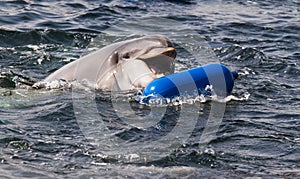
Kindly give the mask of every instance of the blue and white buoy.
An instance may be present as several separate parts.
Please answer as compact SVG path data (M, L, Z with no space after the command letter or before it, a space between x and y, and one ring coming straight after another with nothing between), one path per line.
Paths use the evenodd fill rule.
M154 80L147 85L142 94L141 101L148 102L152 98L173 98L178 96L187 95L192 95L196 93L206 95L210 95L210 91L205 90L208 86L212 86L215 93L219 96L225 96L231 93L234 85L234 81L238 76L238 72L231 72L228 68L223 65L219 64L209 64L203 66L183 71L165 76Z

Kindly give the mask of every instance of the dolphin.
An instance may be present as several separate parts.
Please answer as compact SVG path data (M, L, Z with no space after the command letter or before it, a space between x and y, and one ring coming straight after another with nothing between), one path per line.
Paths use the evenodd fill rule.
M173 45L170 40L166 37L158 35L151 35L115 43L102 48L77 60L67 64L51 74L33 87L40 88L42 84L49 83L57 80L61 80L69 82L76 81L83 81L92 85L95 89L119 91L122 90L130 90L138 88L143 88L154 79L169 74L174 73L174 60L176 57L176 52Z

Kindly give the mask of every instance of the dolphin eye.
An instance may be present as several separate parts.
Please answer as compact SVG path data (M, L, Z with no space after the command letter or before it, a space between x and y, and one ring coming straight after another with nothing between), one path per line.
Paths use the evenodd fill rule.
M123 57L125 59L129 59L130 58L130 54L128 52L124 54Z

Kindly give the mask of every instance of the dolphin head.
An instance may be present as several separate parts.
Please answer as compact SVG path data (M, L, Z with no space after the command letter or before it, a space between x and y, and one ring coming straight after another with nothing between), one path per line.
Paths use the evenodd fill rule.
M144 87L153 80L159 77L169 74L174 73L174 60L176 56L176 52L173 45L167 37L161 36L155 35L157 36L146 36L139 38L127 41L121 42L108 59L108 63L113 70L109 70L105 77L100 78L98 82L98 88L104 89L121 90L126 90L136 88L142 88ZM115 85L113 86L107 84L109 84Z
M153 80L161 76L169 74L174 72L174 60L176 56L175 50L170 40L163 36L146 36L139 38L123 41L109 45L68 64L62 67L44 79L41 83L48 83L56 80L75 81L86 81L97 89L118 91L119 90L128 90L136 88L142 88L144 87Z

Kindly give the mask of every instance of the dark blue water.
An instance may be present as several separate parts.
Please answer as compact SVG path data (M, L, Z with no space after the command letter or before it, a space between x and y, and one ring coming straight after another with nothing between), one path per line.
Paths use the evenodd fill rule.
M208 177L212 178L277 177L295 178L300 176L300 67L299 63L300 55L300 4L298 0L278 1L200 1L184 0L150 1L121 0L105 1L28 1L0 1L0 70L2 78L0 92L0 178L72 178L76 177L89 178L93 177L168 178L187 177L191 178ZM195 102L185 102L181 105L161 106L152 107L137 103L131 93L120 93L111 97L110 93L97 93L94 98L85 95L93 92L51 90L9 89L9 77L4 77L12 71L38 79L42 79L58 68L96 49L115 42L149 34L161 34L170 38L177 49L176 68L177 72L211 62L220 62L240 73L232 94L229 98L216 100L199 100ZM134 160L139 157L138 150L157 140L167 138L169 133L179 138L185 133L189 137L165 156L162 151L169 143L173 145L175 140L167 140L158 145L152 147L143 160ZM212 111L222 117L216 133L204 146L200 148L201 138L205 132ZM96 116L100 116L112 134L102 134ZM140 144L129 149L120 144L111 142L115 139L120 139L131 147L135 144ZM133 122L137 125L150 125L144 129L129 125ZM96 105L95 111L88 107L94 101ZM89 141L91 136L97 139L96 144ZM141 121L133 121L140 117ZM150 115L149 119L142 118Z

